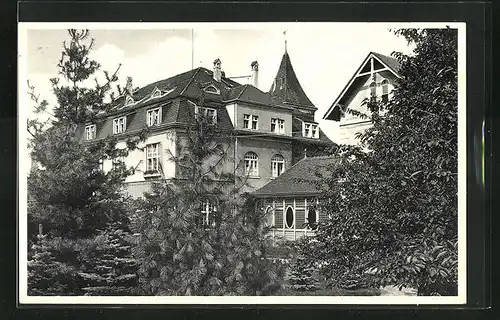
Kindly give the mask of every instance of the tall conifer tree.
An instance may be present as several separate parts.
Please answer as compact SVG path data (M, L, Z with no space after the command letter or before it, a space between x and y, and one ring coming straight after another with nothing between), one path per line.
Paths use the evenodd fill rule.
M30 143L32 160L35 164L29 174L28 181L28 191L29 203L28 209L29 235L35 246L32 250L51 252L50 260L44 259L63 266L72 271L72 276L58 282L52 280L58 277L53 272L36 275L43 268L36 268L41 252L32 256L34 260L29 263L30 280L28 285L31 289L35 285L37 290L30 290L31 293L77 295L84 294L83 288L90 285L78 273L86 272L85 267L79 262L95 258L91 251L87 257L81 256L86 250L81 246L87 241L91 242L101 230L107 230L110 225L119 221L123 223L127 221L127 200L121 191L124 178L132 171L123 165L118 166L109 172L101 170L102 161L126 155L148 132L143 132L140 136L127 141L127 149L116 149L116 139L107 139L86 143L80 141L79 136L87 123L92 123L100 113L106 112L110 106L109 102L114 98L112 87L118 80L117 74L119 68L112 74L104 72L104 82L97 79L100 64L89 57L94 41L87 30L68 30L69 42L64 42L60 61L58 65L60 77L51 79L53 93L58 101L51 109L46 100L40 101L35 92L35 88L31 87L29 92L35 103L38 112L53 112L53 118L46 124L32 118L28 123L28 130L32 137ZM43 243L36 239L36 227L41 223L45 232ZM32 282L40 277L49 277L44 281ZM108 250L113 250L110 241ZM58 289L51 288L56 284Z

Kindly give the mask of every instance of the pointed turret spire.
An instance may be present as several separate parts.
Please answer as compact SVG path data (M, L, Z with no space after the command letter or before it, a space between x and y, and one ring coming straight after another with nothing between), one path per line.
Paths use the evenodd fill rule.
M304 92L298 80L292 65L288 52L285 50L282 58L281 63L275 78L271 87L269 93L272 98L281 102L293 105L297 107L315 111L317 109Z

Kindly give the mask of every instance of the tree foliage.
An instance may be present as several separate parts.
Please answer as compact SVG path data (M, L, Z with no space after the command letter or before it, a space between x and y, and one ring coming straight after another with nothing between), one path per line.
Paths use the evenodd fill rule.
M137 262L131 251L133 240L132 235L128 229L128 221L123 221L113 223L99 233L96 237L82 240L79 246L81 248L80 257L82 267L79 275L82 279L84 295L90 295L107 296L111 295L128 296L137 294Z
M30 251L31 256L28 262L28 294L37 296L54 295L64 295L73 290L77 270L71 265L57 261L53 252L54 246L46 239L47 235L39 235L37 240L33 245Z
M141 288L146 295L263 295L272 293L279 288L282 269L267 258L266 254L270 244L265 237L264 216L261 211L255 211L251 201L245 203L243 198L237 195L245 181L239 181L234 174L238 169L232 160L232 146L230 134L221 130L210 118L198 114L191 124L187 124L183 133L178 133L177 142L180 146L178 154L172 157L180 171L179 178L154 185L153 191L137 202L137 214L134 220L133 229L138 235L134 253L140 262L139 271ZM203 105L203 97L197 105Z
M51 79L53 93L57 101L56 106L50 106L47 101L39 99L34 87L30 86L30 94L38 112L47 112L48 106L53 113L53 117L46 122L33 119L28 122L28 130L31 135L30 146L33 165L28 177L28 219L30 240L37 245L36 232L38 225L42 225L51 248L52 258L59 264L82 271L78 256L81 251L77 244L83 239L95 239L99 232L117 221L124 221L128 211L127 198L122 194L123 180L132 170L120 164L107 173L100 169L103 161L117 158L126 155L130 149L137 147L137 142L144 138L145 132L133 139L127 140L127 149L116 149L117 140L110 138L86 143L80 139L86 123L94 121L97 116L108 108L113 97L112 86L118 79L117 74L119 68L111 75L106 72L104 84L98 82L96 72L100 70L100 65L89 57L89 53L93 46L93 42L87 30L68 30L70 39L68 44L64 42L61 58L58 65L60 78ZM67 279L65 294L81 294L84 284L75 271L73 279ZM34 274L37 269L30 269ZM44 290L40 287L38 293Z
M347 283L353 279L362 279L375 286L392 285L417 288L419 295L457 295L457 227L457 186L457 29L402 29L395 32L415 44L414 55L394 54L401 63L400 76L393 98L387 103L376 102L369 104L373 126L361 135L362 145L355 147L343 147L339 152L340 164L333 168L329 183L328 198L325 207L331 218L318 229L316 247L309 252L317 260L327 260L322 272L336 285ZM338 179L346 179L342 184Z

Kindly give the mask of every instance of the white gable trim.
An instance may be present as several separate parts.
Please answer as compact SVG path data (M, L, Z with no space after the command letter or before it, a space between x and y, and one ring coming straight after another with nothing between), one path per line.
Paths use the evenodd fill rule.
M369 55L381 63L385 68L381 69L373 70L378 72L381 71L388 70L394 75L398 78L402 78L401 77L396 71L391 68L380 59L372 53Z
M358 68L347 84L343 89L339 95L334 101L323 117L323 119L327 119L332 112L338 104L339 101L341 100L356 78L363 76L369 75L375 72L372 65L370 72L365 72L361 73L361 71L370 60L372 58L374 58L382 64L386 68L375 70L378 72L387 70L394 74L396 77L400 78L400 75L396 73L393 69L389 67L373 54L373 52L370 52Z
M125 100L122 106L119 108L117 109L121 109L126 107L130 105L132 105L136 103L134 99L129 95L128 94L125 98Z
M155 87L151 94L150 95L150 99L151 99L163 96L164 94L163 92L156 87Z

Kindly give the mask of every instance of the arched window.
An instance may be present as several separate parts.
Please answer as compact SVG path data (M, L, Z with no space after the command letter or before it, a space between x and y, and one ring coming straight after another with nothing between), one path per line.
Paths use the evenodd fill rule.
M274 208L270 207L272 206L267 206L266 210L265 211L265 226L268 227L273 227L274 225Z
M389 81L386 79L384 79L381 84L382 88L382 102L388 102L389 94Z
M252 152L247 152L244 157L245 167L245 174L249 176L257 177L259 175L258 168L258 157L256 153Z
M285 168L285 164L283 156L279 154L275 154L271 159L271 167L272 177L277 177L283 173Z
M371 82L370 85L370 97L372 98L376 96L376 84L375 82Z
M295 220L294 211L292 207L288 207L286 211L285 219L285 223L287 228L293 228Z

